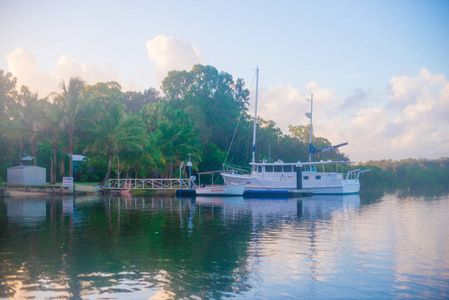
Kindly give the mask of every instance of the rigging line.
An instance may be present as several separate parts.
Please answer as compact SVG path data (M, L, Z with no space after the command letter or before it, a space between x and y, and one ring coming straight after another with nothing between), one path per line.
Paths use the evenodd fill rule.
M319 104L319 105L325 113L334 126L340 134L345 140L347 143L348 141L347 139L336 125L332 118L329 115L322 105L317 101L315 99L315 102Z
M244 110L243 108L239 117L237 125L234 131L233 138L232 136L231 142L229 146L227 154L225 159L224 164L226 163L232 146L237 130L242 116L244 111Z
M226 164L231 148L233 144L234 139L242 116L245 110L245 106L243 106L240 114L236 128L235 128L233 136L231 140L225 160L223 164ZM256 76L256 73L254 73L251 83L250 87L250 91L253 85L255 76Z

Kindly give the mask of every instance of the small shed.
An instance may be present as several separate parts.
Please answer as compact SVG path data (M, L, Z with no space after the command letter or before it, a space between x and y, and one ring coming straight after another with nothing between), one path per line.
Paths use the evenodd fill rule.
M46 184L46 168L39 167L35 166L16 166L7 169L7 184L26 185L37 185Z
M83 155L73 154L73 158L72 156L73 162L73 171L75 172L79 169L80 169L84 161L85 158L88 161L90 159Z

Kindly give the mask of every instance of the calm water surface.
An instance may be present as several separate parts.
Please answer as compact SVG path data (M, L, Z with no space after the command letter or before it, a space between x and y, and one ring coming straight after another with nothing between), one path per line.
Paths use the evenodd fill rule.
M301 199L183 198L135 198L99 197L55 198L36 197L0 199L0 298L23 299L213 299L235 298L240 299L421 299L449 299L449 195L433 197L417 197L389 194L377 197L344 196L317 196Z

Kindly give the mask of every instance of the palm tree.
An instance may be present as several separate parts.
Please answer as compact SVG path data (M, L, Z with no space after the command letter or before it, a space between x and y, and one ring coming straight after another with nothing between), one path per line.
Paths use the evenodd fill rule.
M60 124L62 117L62 112L55 103L50 103L47 108L46 113L47 113L44 126L44 130L46 134L47 140L50 143L52 155L51 154L50 179L51 184L55 184L56 182L57 157L57 153L59 149L59 145L61 132Z
M84 150L85 153L96 153L105 155L108 159L107 171L100 185L104 185L109 179L113 156L123 150L133 151L134 150L141 151L147 143L147 140L144 126L140 118L136 116L128 116L124 113L124 109L122 104L118 102L113 102L109 111L102 110L97 129L92 136L93 140Z
M166 163L166 177L172 177L175 166L180 164L181 161L187 158L190 153L195 161L200 162L201 150L201 144L198 136L194 131L191 123L180 120L173 121L166 118L164 118L158 121L158 130L157 128L159 139L158 144Z
M162 153L162 160L164 164L161 171L165 173L165 177L172 177L175 166L179 165L182 160L185 160L190 153L194 160L199 163L202 150L200 140L198 135L195 131L195 126L188 114L181 110L175 108L167 102L163 101L146 105L140 112L141 117L144 121L148 132L152 134L157 141L156 146Z
M134 171L134 177L137 178L142 175L145 177L151 177L158 173L157 171L163 168L165 161L160 150L157 146L157 132L147 132L145 137L147 141L146 142L146 146L141 150L129 151L131 150L121 151L120 154L120 161L123 166L127 166Z
M34 158L34 165L37 166L37 146L39 139L42 139L42 137L45 115L45 109L48 102L45 98L40 100L38 93L31 93L27 87L23 86L22 85L21 94L19 97L21 100L20 119L19 117L18 122L22 125L19 127L23 128L23 133L25 137L31 145L31 152Z
M46 99L40 99L37 93L31 93L27 86L22 86L21 91L17 98L17 101L10 107L10 118L6 123L7 125L3 127L2 132L3 136L7 137L9 141L19 145L20 149L20 155L23 155L23 151L29 146L34 160L34 165L37 166L37 151L38 141L43 138L43 130L45 115L45 108L48 103Z
M60 87L62 89L62 93L57 96L55 100L62 112L62 117L60 121L59 125L62 129L67 130L69 141L68 153L70 157L69 170L69 177L73 177L73 160L74 138L74 134L79 118L81 108L80 101L83 92L85 88L85 82L81 78L77 77L72 77L67 86L64 80L61 82Z

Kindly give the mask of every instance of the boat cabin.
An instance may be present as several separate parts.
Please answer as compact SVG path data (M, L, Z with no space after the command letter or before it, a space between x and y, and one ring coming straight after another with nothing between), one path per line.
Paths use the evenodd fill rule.
M302 173L303 177L303 182L308 181L318 181L326 179L338 180L343 179L343 174L338 172L329 172L325 171L325 165L337 164L347 164L351 162L343 161L331 161L309 162L303 163L299 162L293 163L284 163L281 159L273 163L268 163L266 159L258 163L250 163L252 166L252 170L251 175L264 180L285 181L296 180L296 166L301 165L303 169ZM316 171L321 164L322 168L322 171Z

